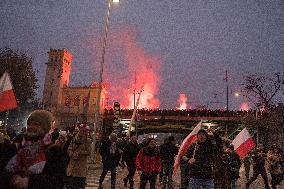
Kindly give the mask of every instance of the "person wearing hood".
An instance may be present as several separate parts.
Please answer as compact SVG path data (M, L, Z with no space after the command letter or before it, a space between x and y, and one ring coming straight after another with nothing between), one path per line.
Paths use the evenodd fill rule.
M27 130L24 139L22 148L18 151L16 155L12 158L10 160L5 168L8 178L10 186L7 188L26 189L63 189L64 161L62 155L62 150L56 146L51 143L51 138L50 131L54 128L54 124L55 120L53 116L50 112L43 110L34 110L29 116L27 120Z
M91 142L88 138L89 127L85 124L81 124L78 129L79 129L78 132L72 140L69 146L68 151L69 158L69 163L67 168L67 172L68 180L66 184L66 188L69 189L84 189L85 187L85 183L87 175L87 159L90 154L91 150L90 148L91 146Z

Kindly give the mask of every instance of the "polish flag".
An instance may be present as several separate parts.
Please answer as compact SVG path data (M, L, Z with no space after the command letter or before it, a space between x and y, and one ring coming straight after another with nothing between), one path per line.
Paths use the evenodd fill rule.
M233 146L234 144L234 149L236 152L240 157L242 159L246 156L248 152L256 146L253 139L250 135L247 129L245 127L236 137L232 142Z
M0 81L0 112L6 111L12 109L17 108L17 102L13 89L10 78L9 74L6 71L1 78Z
M180 164L180 160L184 155L188 149L190 145L196 141L197 139L197 134L200 129L201 129L202 125L202 121L200 121L190 134L184 139L179 149L178 155L176 157L174 164L174 169L173 171L175 174Z

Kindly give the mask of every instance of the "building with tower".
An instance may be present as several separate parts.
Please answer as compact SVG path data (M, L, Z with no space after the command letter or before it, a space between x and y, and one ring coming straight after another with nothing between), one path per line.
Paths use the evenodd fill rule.
M72 64L72 54L64 48L62 50L51 49L48 53L48 59L46 71L44 87L43 94L43 108L48 110L52 112L55 116L59 127L64 128L69 127L77 123L94 123L95 119L95 114L96 100L98 93L98 83L93 83L86 87L78 86L74 87L69 86L70 80L70 76ZM106 95L107 93L105 84L103 86L101 96L100 115L103 115L106 99Z

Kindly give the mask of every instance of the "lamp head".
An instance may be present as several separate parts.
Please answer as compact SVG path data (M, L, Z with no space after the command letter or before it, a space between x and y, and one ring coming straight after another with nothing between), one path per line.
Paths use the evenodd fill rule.
M119 0L113 0L114 3L119 3L121 1Z

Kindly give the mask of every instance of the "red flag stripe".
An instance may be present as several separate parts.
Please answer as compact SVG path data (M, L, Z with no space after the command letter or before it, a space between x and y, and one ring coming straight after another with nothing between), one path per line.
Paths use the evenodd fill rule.
M247 129L245 127L235 138L232 142L232 143L234 146L234 150L237 152L241 159L243 159L250 150L255 147L255 144Z
M250 138L244 142L236 149L235 150L236 152L240 157L242 159L246 156L248 152L256 146L252 138Z
M15 95L13 91L13 89L9 74L6 71L0 79L0 112L1 112L16 108L17 107L17 103Z
M13 90L6 90L8 91L3 91L0 96L0 112L6 111L12 109L16 108L17 106L17 104L15 96Z

